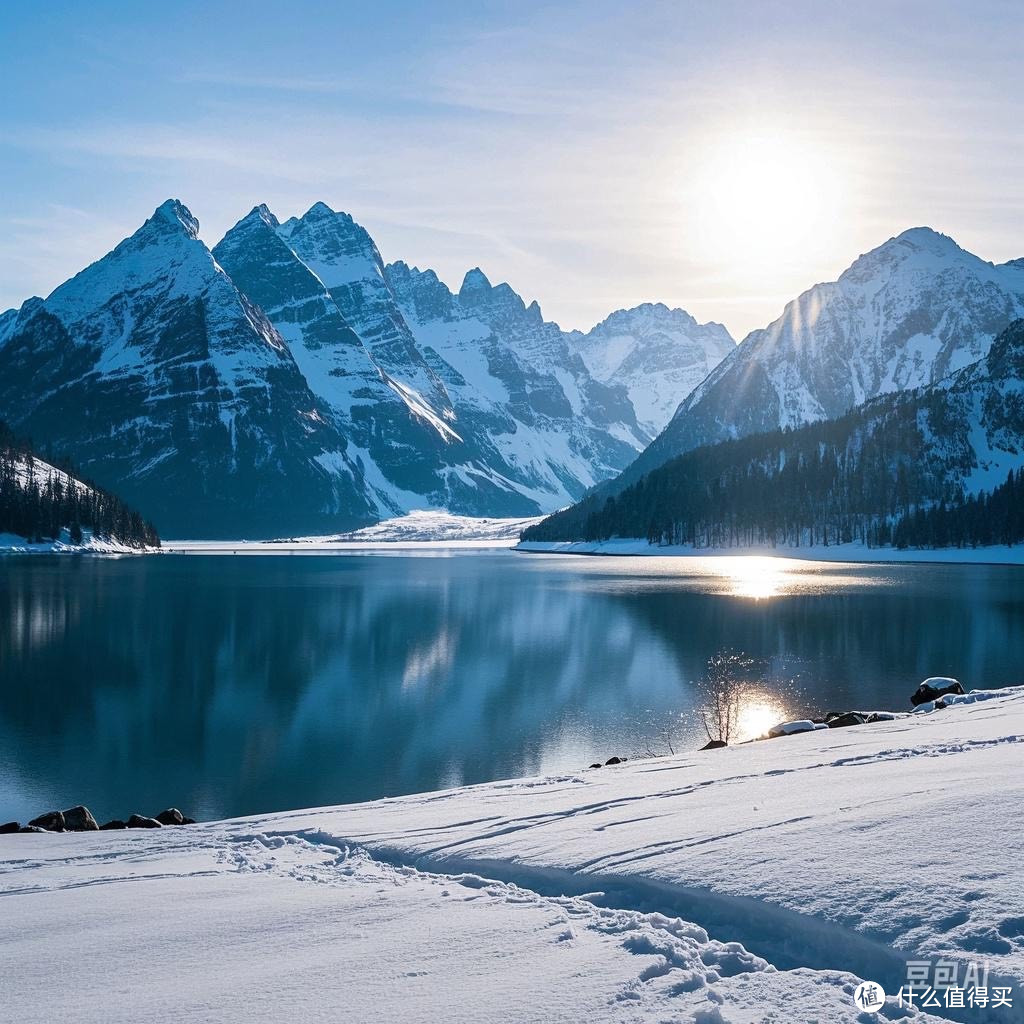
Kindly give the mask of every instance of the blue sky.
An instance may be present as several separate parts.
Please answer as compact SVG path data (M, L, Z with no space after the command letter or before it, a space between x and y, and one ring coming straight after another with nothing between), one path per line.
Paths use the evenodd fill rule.
M586 328L615 308L659 300L726 323L737 337L777 316L785 302L816 281L832 279L857 255L910 225L928 224L993 262L1024 256L1024 5L917 3L435 3L316 4L291 3L3 4L0 13L0 309L48 291L126 236L166 197L180 198L195 212L209 245L257 202L266 202L283 219L320 200L350 212L372 232L385 257L432 267L453 287L474 264L514 287L564 326Z

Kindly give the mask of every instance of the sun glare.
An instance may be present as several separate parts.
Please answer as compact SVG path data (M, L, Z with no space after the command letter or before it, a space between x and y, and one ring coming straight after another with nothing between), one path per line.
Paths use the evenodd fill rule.
M780 262L802 255L808 246L820 245L832 233L845 205L844 172L841 157L797 131L761 126L730 131L710 141L696 167L691 199L698 241L707 256L753 266Z
M785 562L781 559L768 556L741 556L722 559L722 569L730 584L730 593L735 596L761 600L772 598L783 592L786 586Z
M753 699L743 705L739 711L736 724L738 734L737 739L741 742L761 736L778 723L787 717L786 708L779 702L767 699Z

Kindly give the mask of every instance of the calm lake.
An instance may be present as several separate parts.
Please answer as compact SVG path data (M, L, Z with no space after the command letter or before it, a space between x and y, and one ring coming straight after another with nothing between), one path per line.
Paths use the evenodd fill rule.
M101 818L157 811L173 803L199 819L355 801L533 773L574 770L610 756L695 748L706 740L697 712L707 658L730 649L759 659L762 692L744 713L743 729L758 732L783 717L854 707L909 709L908 696L924 676L950 673L975 688L1024 682L1024 570L1007 566L838 565L755 558L681 559L599 558L435 549L316 555L171 555L116 559L52 556L0 557L0 822L82 802Z

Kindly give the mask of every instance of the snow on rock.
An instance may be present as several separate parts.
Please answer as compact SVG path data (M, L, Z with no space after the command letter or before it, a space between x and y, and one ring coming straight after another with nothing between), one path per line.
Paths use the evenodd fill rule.
M386 277L405 319L427 359L446 384L464 434L478 439L484 461L500 476L489 475L507 490L528 497L539 511L571 503L594 484L613 476L634 458L650 437L639 425L625 388L597 381L568 342L570 338L555 323L545 322L537 303L527 304L506 282L493 286L480 269L469 270L458 293L452 293L431 270L422 270L399 261L386 266Z
M339 536L339 540L377 542L419 541L488 540L503 541L514 543L524 529L540 521L540 517L520 519L482 518L458 516L439 510L414 510L407 515L384 521L373 526Z
M736 346L725 326L712 322L702 324L682 309L671 309L663 303L647 303L628 310L618 310L585 334L577 332L570 335L570 344L581 356L596 379L608 384L625 384L641 425L654 437L664 428L679 405Z
M5 1011L18 1020L73 1019L84 1024L135 1020L136 1005L112 993L145 993L147 1020L276 1021L280 1019L426 1021L844 1022L869 1024L851 1000L858 978L879 982L891 995L904 983L908 960L988 963L990 985L1014 985L1014 1008L923 1014L886 1005L881 1019L1024 1021L1024 880L1015 828L1024 789L1019 768L1024 732L1024 686L928 715L729 748L621 764L614 771L514 780L351 806L276 813L153 833L0 836L0 937L5 953Z
M806 732L814 731L818 728L817 724L809 720L798 720L780 723L770 728L766 734L770 737L775 737L791 735ZM822 725L822 728L828 728L828 725Z

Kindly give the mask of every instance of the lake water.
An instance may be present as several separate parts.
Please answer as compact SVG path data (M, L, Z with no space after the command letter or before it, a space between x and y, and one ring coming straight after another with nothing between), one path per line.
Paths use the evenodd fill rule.
M950 674L975 687L1024 682L1024 570L999 566L831 565L772 559L643 559L524 555L505 550L222 556L176 555L117 559L35 556L0 557L0 822L84 801L100 818L156 811L173 803L199 819L360 800L541 772L574 770L611 756L694 748L705 740L697 713L707 658L729 649L758 659L762 692L744 723L748 732L781 717L848 707L909 708L908 696L925 675Z

